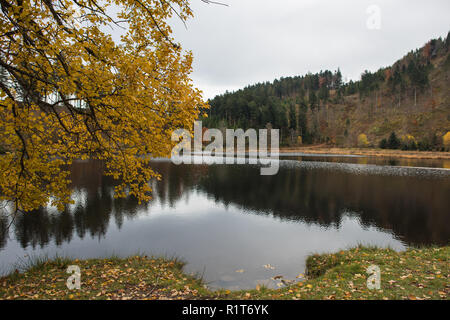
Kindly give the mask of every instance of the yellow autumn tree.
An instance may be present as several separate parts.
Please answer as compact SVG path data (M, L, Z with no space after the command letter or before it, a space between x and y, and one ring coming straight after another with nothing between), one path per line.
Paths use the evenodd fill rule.
M369 142L367 137L366 134L363 133L358 136L358 147L365 147L369 146Z
M450 149L450 131L446 133L443 137L443 145L444 145L446 149Z
M123 182L114 189L118 197L133 195L141 201L150 199L149 179L159 176L147 165L150 157L168 156L172 147L171 134L177 128L191 129L201 109L207 107L202 100L201 92L193 87L189 74L192 70L192 54L184 51L172 36L168 19L175 15L184 21L193 16L188 1L182 0L73 0L45 0L41 1L23 0L1 0L0 25L0 145L5 152L0 158L0 200L10 202L15 210L30 211L50 202L61 210L70 202L68 167L75 159L96 159L104 161L106 174ZM114 41L107 31L109 27L122 30L121 39ZM118 12L113 17L109 12Z

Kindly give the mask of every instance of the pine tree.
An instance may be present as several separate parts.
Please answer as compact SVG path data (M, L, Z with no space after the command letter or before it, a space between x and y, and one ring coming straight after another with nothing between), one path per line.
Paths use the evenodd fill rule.
M342 84L342 75L340 70L339 67L335 75L334 86L335 89L338 90L341 88Z
M297 130L297 117L294 103L292 102L290 102L289 105L289 128L295 130Z
M314 91L311 90L309 94L309 103L311 110L314 110L317 105L317 97Z
M399 149L401 144L400 140L397 137L395 133L396 132L392 132L387 142L387 147L390 149Z

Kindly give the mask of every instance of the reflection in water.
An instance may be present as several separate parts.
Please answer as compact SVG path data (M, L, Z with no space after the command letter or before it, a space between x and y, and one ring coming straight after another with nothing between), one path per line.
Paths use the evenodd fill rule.
M79 257L96 257L114 254L123 255L134 254L139 251L161 254L173 254L187 259L190 270L199 271L206 267L205 277L216 286L231 288L254 287L255 283L271 277L260 266L269 263L279 266L275 272L293 276L303 271L305 257L312 252L336 250L360 243L392 246L398 249L403 248L403 243L411 245L428 244L448 244L450 237L449 195L450 191L449 172L439 175L391 175L351 172L352 165L348 165L350 170L331 170L325 166L281 166L277 176L261 176L259 168L250 165L232 166L203 165L175 166L167 161L156 161L151 165L164 176L162 181L153 181L154 199L148 203L140 204L133 198L113 199L114 180L102 175L102 164L98 162L77 162L72 167L72 177L75 204L67 206L64 212L59 213L47 207L17 218L8 236L6 218L0 218L0 261L7 267L26 253L61 253ZM243 275L235 275L234 270L242 268L248 271Z
M449 160L439 159L426 159L404 158L378 157L372 156L340 155L316 155L297 153L280 153L280 159L303 161L308 161L331 162L338 163L361 164L370 164L384 166L395 166L418 167L443 168L449 168Z
M6 245L8 233L7 231L8 225L8 221L6 217L0 215L0 250Z
M349 211L357 212L363 226L375 225L380 228L393 231L396 236L411 245L430 244L447 244L450 238L450 217L449 213L450 201L449 197L450 191L449 174L443 177L393 176L362 174L350 174L344 171L335 170L331 171L321 167L311 170L287 168L281 167L277 176L260 176L256 170L249 170L245 167L225 167L212 166L207 177L201 180L200 188L219 201L226 204L233 203L241 205L245 209L250 209L260 212L266 212L282 218L316 223L326 226L333 224L339 225L343 212Z
M17 218L14 225L16 238L23 248L30 246L34 247L39 246L44 247L52 238L57 245L71 241L74 233L82 239L88 234L93 237L102 238L107 232L110 219L113 218L119 228L123 225L124 218L132 218L138 210L145 210L150 204L138 204L137 200L131 197L123 199L114 199L113 194L114 183L111 178L103 176L101 162L80 162L73 165L71 177L75 204L67 206L65 210L61 213L51 208L42 208L26 215L22 215Z

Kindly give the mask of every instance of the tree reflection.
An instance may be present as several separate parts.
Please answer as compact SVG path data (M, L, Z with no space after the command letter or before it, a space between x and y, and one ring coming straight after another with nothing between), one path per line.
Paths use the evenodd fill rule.
M245 167L225 167L211 166L207 177L201 179L200 188L214 197L215 201L227 204L237 204L243 208L274 215L286 219L297 220L329 226L333 224L339 226L344 213L352 212L358 215L364 227L374 226L391 231L405 242L412 244L447 244L450 238L450 216L448 215L450 187L447 178L429 178L414 176L393 176L352 174L324 169L282 168L276 176L260 176L258 170L249 170Z
M8 219L4 216L0 216L0 249L6 246L7 238L8 234L7 230L8 226Z

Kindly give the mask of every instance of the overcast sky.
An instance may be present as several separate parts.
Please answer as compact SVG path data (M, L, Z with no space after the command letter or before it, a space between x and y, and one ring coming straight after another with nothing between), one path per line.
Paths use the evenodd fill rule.
M340 67L345 79L358 79L365 69L374 71L381 67L390 65L411 50L420 47L432 38L445 37L450 29L450 0L391 0L377 1L355 0L217 0L229 5L228 7L203 3L201 0L191 0L195 18L188 21L186 29L180 21L174 20L173 25L176 39L186 49L192 50L194 55L194 72L192 77L197 87L203 91L206 99L227 91L232 91L257 82L272 81L277 78L318 72L325 69L334 70ZM376 27L376 12L367 13L368 8L375 5L380 9L380 29L369 29L366 24Z

